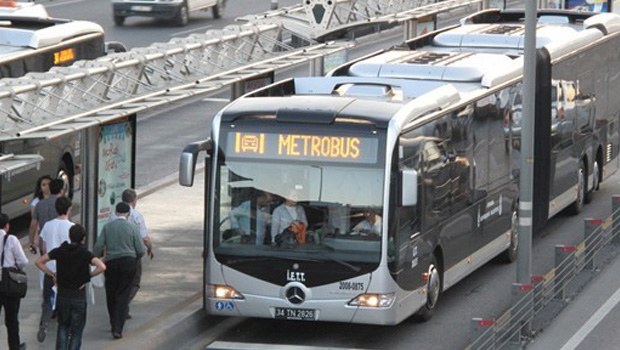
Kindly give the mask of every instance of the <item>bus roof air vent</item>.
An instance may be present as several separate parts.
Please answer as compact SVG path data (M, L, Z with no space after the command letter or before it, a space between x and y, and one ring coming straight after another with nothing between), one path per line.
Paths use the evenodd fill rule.
M473 24L455 28L439 34L433 40L434 45L445 47L475 48L488 49L498 49L523 50L524 46L524 26L516 24L506 25ZM543 47L550 43L559 42L564 42L572 38L578 31L568 26L558 25L539 25L536 34L537 35L536 44L537 48Z
M506 35L517 34L521 35L523 32L523 26L502 24L498 24L496 25L492 25L487 28L481 32L482 34L497 35Z
M388 84L370 83L352 83L350 84L343 84L337 87L334 91L334 93L340 96L366 97L391 98L395 96L396 92L394 88ZM400 95L402 96L402 92Z
M406 63L413 64L429 64L436 63L440 61L455 55L451 53L437 52L425 52L424 54L416 56L406 61Z
M382 66L379 73L379 77L388 78L417 79L424 79L459 82L479 82L488 67L503 67L511 64L513 60L509 56L498 54L470 53L460 53L455 55L451 55L449 59L440 60L436 63L422 64L412 64L408 62L397 64L386 64Z

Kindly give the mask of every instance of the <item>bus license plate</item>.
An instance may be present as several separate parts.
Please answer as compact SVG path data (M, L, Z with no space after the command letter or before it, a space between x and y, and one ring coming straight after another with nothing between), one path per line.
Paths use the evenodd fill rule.
M315 310L311 309L303 309L285 308L275 307L275 318L278 319L294 320L313 321L315 320Z
M134 11L139 12L149 12L153 9L152 8L151 6L133 6L130 8Z

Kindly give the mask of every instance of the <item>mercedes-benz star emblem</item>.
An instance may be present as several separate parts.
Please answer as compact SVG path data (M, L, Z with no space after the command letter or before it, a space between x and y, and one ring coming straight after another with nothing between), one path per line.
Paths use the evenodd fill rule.
M286 292L286 296L287 300L293 304L300 304L304 302L305 298L305 294L303 290L301 288L297 287L290 287Z

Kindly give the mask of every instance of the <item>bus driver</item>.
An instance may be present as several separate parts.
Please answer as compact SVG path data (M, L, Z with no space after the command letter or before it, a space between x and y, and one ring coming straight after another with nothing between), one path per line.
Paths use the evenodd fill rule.
M380 235L382 228L382 220L381 216L377 215L374 210L365 210L363 216L364 214L364 220L363 220L353 227L352 231L355 232L351 234L363 233L364 234L373 234Z

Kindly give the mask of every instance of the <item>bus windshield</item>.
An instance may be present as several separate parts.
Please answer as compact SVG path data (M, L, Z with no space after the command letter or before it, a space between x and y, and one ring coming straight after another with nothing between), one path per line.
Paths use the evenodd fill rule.
M298 152L291 152L269 146L291 141L290 133L254 134L263 149L263 153L239 154L239 133L231 132L225 137L219 158L216 183L215 224L213 236L213 248L218 259L236 261L255 258L282 259L293 259L340 262L344 264L367 263L378 263L380 259L382 227L382 204L384 180L384 169L381 165L379 137L339 136L341 154L331 148L330 158L322 159L322 155L304 153L303 142ZM310 146L315 136L327 144L336 145L333 135L317 135L310 132L298 136ZM360 141L354 147L358 153L355 160L339 159L348 155L343 145ZM257 145L253 142L246 141L248 145Z

